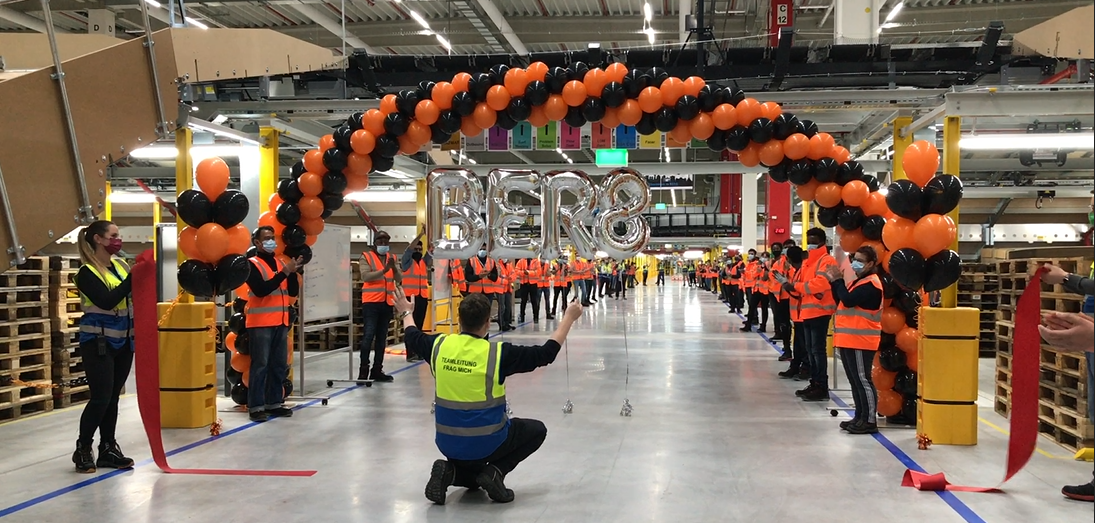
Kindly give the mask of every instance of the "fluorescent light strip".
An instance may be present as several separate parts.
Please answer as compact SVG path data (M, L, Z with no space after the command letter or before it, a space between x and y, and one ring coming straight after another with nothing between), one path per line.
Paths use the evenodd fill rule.
M113 191L109 196L109 202L116 204L130 204L155 203L157 200L157 195L145 192L133 192Z
M965 135L961 137L959 144L960 150L976 150L1013 151L1043 149L1058 150L1083 150L1088 151L1095 150L1095 133L1089 132L1082 133L1034 133Z
M885 23L892 22L904 8L904 1L897 3L891 11L890 11L885 19Z
M344 197L344 201L371 203L406 203L415 202L417 199L416 191L396 190L365 190L367 191L355 192L348 194Z
M191 151L191 156L196 158L221 157L233 157L252 152L257 152L257 149L240 145L210 145L208 146L192 146ZM179 153L176 147L167 145L153 145L137 149L129 153L132 158L155 160L171 160L176 159Z
M435 37L440 45L447 51L452 51L452 47L449 41L444 37L440 34L435 34Z
M645 21L648 22L652 21L653 12L651 7L648 2L644 2L643 8L644 18Z
M432 30L429 24L420 14L413 10L408 10L409 16L420 25L427 30Z

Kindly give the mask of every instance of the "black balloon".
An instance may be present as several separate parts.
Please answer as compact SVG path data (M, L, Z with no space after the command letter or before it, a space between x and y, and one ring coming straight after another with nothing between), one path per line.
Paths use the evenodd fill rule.
M289 225L284 228L281 237L286 246L294 246L305 245L307 238L307 234L303 228L298 225Z
M308 264L311 260L313 255L312 250L307 244L303 244L297 247L287 246L286 245L285 254L291 258L302 257L302 264Z
M326 220L331 216L333 215L333 211L325 208L323 212L320 217L322 220Z
M884 299L894 299L899 293L903 292L889 273L884 270L879 272L879 277L882 284Z
M381 171L386 171L392 169L394 166L394 156L381 156L375 151L371 153L373 172Z
M957 207L963 195L963 184L957 176L949 175L936 175L922 188L922 214L946 214Z
M238 254L228 254L220 259L217 264L214 273L214 289L217 294L225 294L234 290L246 282L250 274L251 267L251 263L245 256Z
M436 123L430 126L431 130L431 141L435 144L445 144L451 139L452 133L444 131L439 123Z
M615 108L623 105L627 98L627 94L622 83L614 82L610 82L603 88L600 99L607 108Z
M673 130L677 125L679 118L675 111L668 107L662 107L655 115L654 120L656 130L663 132L668 132Z
M891 372L899 372L905 370L907 366L907 355L895 347L894 347L879 350L879 358L880 366L885 370Z
M870 192L876 192L880 190L881 186L880 182L876 176L868 174L864 174L864 176L860 179L867 184Z
M374 149L374 153L382 157L389 158L393 158L399 153L400 145L398 139L394 136L386 133L376 138ZM376 166L374 160L374 170L376 171L383 170Z
M632 68L626 73L623 83L626 96L631 99L637 98L640 92L648 86L652 80L649 75L639 73L636 69Z
M247 405L249 393L247 387L242 382L238 382L232 387L230 392L231 398L236 405Z
M923 288L925 292L931 292L944 289L958 281L961 273L961 260L958 254L952 250L944 250L930 257L926 261L926 270Z
M250 355L250 333L246 331L242 332L243 333L238 334L235 343L235 348L237 352L243 355Z
M287 378L283 382L283 397L287 397L292 394L294 388L293 381ZM296 322L290 322L290 324L294 324Z
M565 68L559 67L555 67L550 69L545 76L545 84L550 94L560 94L568 80L567 77L568 72Z
M735 106L742 102L745 98L745 93L740 89L727 87L723 89L725 90L724 99L725 103L728 103Z
M896 334L890 334L885 332L881 332L880 334L879 351L892 348L896 349Z
M212 265L208 263L196 260L185 260L178 268L178 282L180 287L189 294L200 297L210 297L214 295L214 269Z
M661 87L665 80L669 79L669 74L665 69L655 66L650 69L649 73L648 73L651 79L650 85L657 88Z
M245 252L245 256L249 258L252 258L258 255L258 248L253 245Z
M774 128L772 121L764 117L760 117L751 122L748 128L750 140L756 143L761 144L765 143L771 140L773 136Z
M818 134L819 130L817 125L813 121L807 120L801 120L802 126L802 133L808 137L812 138L814 136Z
M336 148L332 148L323 153L323 162L328 171L340 171L346 168L347 164L347 152Z
M727 149L727 132L716 129L712 136L706 140L706 144L709 149L713 151L720 152Z
M418 93L414 90L401 90L396 95L396 107L398 112L404 116L409 118L414 116L416 107L420 99Z
M900 217L915 221L919 220L922 215L922 189L910 180L899 180L889 185L886 197L886 201L890 210Z
M438 121L436 124L441 131L445 133L452 134L457 132L461 129L462 121L461 117L456 111L448 110L440 113ZM437 142L435 139L435 143L445 143L443 142Z
M896 375L894 390L905 396L915 396L917 393L917 377L915 372L906 369L897 373L897 377Z
M345 203L344 198L341 192L337 193L328 193L324 192L319 195L324 205L325 211L336 211L342 207Z
M246 330L246 316L241 313L235 313L228 319L228 327L230 331L238 335Z
M579 61L573 63L568 69L568 80L572 80L583 81L589 70L589 65Z
M586 124L587 121L583 115L583 107L579 106L580 107L570 107L563 121L568 125L572 127L579 128Z
M418 96L420 101L430 99L432 95L432 92L437 83L427 80L423 81L419 82L416 92Z
M485 73L474 73L468 84L468 91L475 102L480 102L485 101L488 90L494 85L489 74Z
M219 225L225 228L233 227L241 223L247 215L249 211L249 202L246 196L241 192L237 190L225 190L217 199L213 206L214 221Z
M358 111L354 113L346 119L346 124L350 129L352 131L363 129L363 112Z
M456 93L453 98L452 105L453 111L461 117L469 116L473 113L476 105L476 99L470 93L463 91Z
M604 103L601 99L593 97L588 97L582 106L582 115L584 119L590 122L597 122L604 118L606 111L606 107Z
M213 221L214 217L214 210L213 205L205 194L197 190L190 189L184 191L178 195L176 205L179 216L186 224L195 227L200 227Z
M225 376L228 382L234 386L236 383L240 383L242 379L242 373L236 370L230 366L228 366L225 371Z
M524 98L532 106L540 106L546 103L550 93L545 82L537 80L533 80L526 86Z
M916 396L916 392L915 391L904 398L901 413L901 417L907 420L905 424L915 425L918 413L918 400ZM892 420L888 419L889 423Z
M840 165L839 169L837 171L835 180L839 185L843 186L854 180L860 180L864 175L864 171L862 166L858 161L850 160Z
M919 309L921 305L921 298L919 293L911 290L902 290L892 298L892 305L902 312L907 315L915 314Z
M918 329L918 316L919 310L905 315L906 322L906 326L907 326L913 329Z
M873 215L864 219L861 229L862 234L867 240L876 241L881 240L883 228L886 222L886 218L879 215Z
M397 112L391 113L386 116L383 123L386 132L397 137L405 134L409 126L410 120L407 116Z
M298 178L303 174L306 170L304 166L303 161L298 161L291 166L290 171L290 178L294 180Z
M232 301L232 309L234 313L244 313L246 308L247 300L241 297L239 297Z
M784 140L797 131L798 118L789 113L782 113L773 120L773 137L779 140Z
M792 184L799 185L807 185L814 176L814 165L808 160L803 159L792 162L788 169L788 179Z
M505 64L496 64L490 68L488 75L489 74L494 85L504 85L504 78L506 74L511 68Z
M817 219L818 223L825 227L834 227L838 224L840 213L845 208L841 205L829 208L821 207L817 210Z
M506 111L500 111L496 113L496 121L495 126L507 130L512 130L517 126L518 122L510 113L508 108ZM513 100L521 100L520 98L516 98ZM527 107L527 102L523 102ZM531 107L527 108L531 111Z
M705 112L712 112L717 106L719 104L720 98L718 94L719 89L709 84L702 87L697 97L697 99L700 111Z
M342 125L335 129L332 135L337 148L347 153L352 151L351 144L351 137L354 131L349 125Z
M650 135L657 131L654 120L654 116L650 114L644 113L639 121L635 126L637 133L641 135Z
M786 159L779 164L769 168L769 176L772 181L779 183L784 183L788 181L788 169L792 162Z
M914 291L920 289L924 283L925 269L925 260L915 249L909 248L904 248L898 250L891 254L889 261L889 271L896 282L905 288Z
M845 207L838 216L838 225L845 230L850 231L857 230L862 227L865 219L862 210L857 207Z
M680 119L688 121L694 119L700 112L699 102L697 98L687 94L680 97L675 104L676 112Z
M835 182L837 173L841 166L832 158L823 158L815 162L815 178L821 183Z
M736 126L727 131L727 147L732 150L737 151L744 150L749 144L750 139L748 129L742 126Z
M337 193L341 195L347 187L348 182L344 173L332 171L325 174L322 181L323 185L323 191L329 193Z

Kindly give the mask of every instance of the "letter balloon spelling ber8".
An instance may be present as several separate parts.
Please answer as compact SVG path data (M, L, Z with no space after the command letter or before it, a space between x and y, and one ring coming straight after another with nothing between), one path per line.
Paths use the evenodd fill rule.
M475 256L480 246L487 244L491 256L501 258L532 258L557 259L562 253L561 227L580 256L592 260L600 250L615 259L626 259L641 253L650 239L650 227L641 214L651 202L649 188L641 175L632 169L618 168L606 175L598 187L585 172L574 170L553 171L542 175L536 171L494 169L488 176L489 190L486 194L475 172L464 169L435 169L427 176L427 234L436 259L463 259ZM509 194L521 191L540 200L541 230L538 238L513 238L508 228L525 223L529 209L509 202ZM563 205L562 196L565 191L575 196L575 203Z

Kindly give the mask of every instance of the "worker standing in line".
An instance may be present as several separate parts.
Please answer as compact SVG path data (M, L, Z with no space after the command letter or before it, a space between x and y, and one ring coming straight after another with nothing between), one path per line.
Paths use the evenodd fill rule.
M734 256L729 263L729 273L730 287L729 291L730 299L729 298L730 313L742 314L743 301L743 280L745 266L740 254Z
M642 269L643 286L647 286L648 282L649 270L649 262L645 262Z
M792 330L790 318L789 295L782 289L782 285L775 276L777 272L786 276L789 272L786 259L783 255L784 244L776 242L771 245L771 254L772 258L767 284L773 315L774 330L775 338L783 342L783 351L778 361L790 361L793 357L793 350L791 342Z
M514 316L513 317L514 296L513 292L515 284L515 270L512 263L509 260L503 259L497 262L499 273L498 317L497 319L500 331L503 332L514 330L513 322Z
M464 277L463 264L460 259L453 259L449 261L450 277L454 286L461 296L467 296L467 283L465 277Z
M415 302L415 309L412 314L416 326L421 330L425 321L431 299L430 285L433 263L432 255L428 252L423 253L421 239L424 233L420 232L412 242L404 253L401 260L401 269L404 275L403 281L404 291L407 295L416 297ZM408 351L406 357L408 362L416 362L415 356Z
M797 381L806 381L810 379L810 359L805 347L803 318L802 318L801 295L788 288L787 283L796 281L798 277L797 273L801 270L804 252L801 248L793 244L786 248L784 255L787 262L788 273L776 273L775 276L780 283L783 291L787 292L790 317L792 323L793 357L787 370L779 372L778 377L786 379L793 379Z
M560 297L562 297L562 309L565 313L570 290L569 288L571 280L570 268L565 258L561 258L551 263L553 277L551 287L553 294L551 302L551 307L548 313L548 319L554 319L560 303Z
M786 290L801 297L798 305L800 318L802 318L805 347L810 360L809 364L811 372L810 385L795 393L807 401L825 401L829 400L828 391L827 337L830 321L837 308L826 272L838 262L829 254L825 230L815 227L807 231L808 253L807 258L803 261L801 270L797 271L794 280L784 285Z
M541 294L539 290L539 282L545 269L539 258L519 259L515 267L516 273L520 278L521 286L520 285L521 301L518 323L525 323L527 306L531 300L533 312L533 323L539 323L540 300Z
M373 245L366 248L362 255L362 298L361 315L363 323L363 334L360 346L361 357L358 380L370 380L383 383L395 381L393 377L383 372L383 367L388 331L393 315L392 305L395 287L402 285L402 273L394 255L390 253L390 235L382 230L375 233ZM372 365L370 370L369 357L372 351Z
M756 322L756 306L753 297L755 287L759 272L759 261L757 258L755 249L749 249L747 255L745 263L743 282L743 289L745 292L745 302L747 309L746 320L740 332L748 332Z

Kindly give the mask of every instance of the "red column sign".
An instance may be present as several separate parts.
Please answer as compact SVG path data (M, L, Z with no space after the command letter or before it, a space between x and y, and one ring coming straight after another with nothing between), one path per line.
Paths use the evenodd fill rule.
M791 183L772 183L769 178L766 190L767 199L765 208L767 213L766 228L766 240L768 244L785 241L791 237L792 213Z
M793 0L771 0L769 32L770 36L769 47L777 47L779 42L779 33L781 28L793 26L793 14L794 4Z

